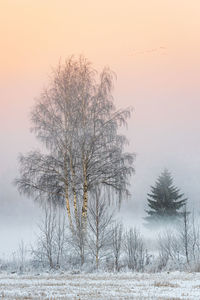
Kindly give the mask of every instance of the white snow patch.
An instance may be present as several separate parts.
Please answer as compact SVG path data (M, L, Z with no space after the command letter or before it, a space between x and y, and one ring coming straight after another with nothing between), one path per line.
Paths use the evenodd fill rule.
M112 274L108 273L86 274L69 274L71 273L55 274L28 275L6 274L0 274L0 298L3 299L73 299L93 299L148 299L193 299L191 300L200 299L200 273L195 273L174 272L172 273L156 273L152 274L142 273L126 273Z

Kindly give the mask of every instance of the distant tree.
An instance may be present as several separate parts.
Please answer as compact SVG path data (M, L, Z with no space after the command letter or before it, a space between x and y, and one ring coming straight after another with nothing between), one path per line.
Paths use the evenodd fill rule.
M169 172L166 168L161 174L156 182L155 186L151 186L151 193L148 194L148 205L150 209L146 211L148 215L145 219L149 224L154 225L164 221L175 220L177 217L182 215L182 211L181 213L180 210L186 203L187 199L183 198L184 194L181 194L179 189L173 186L173 180Z

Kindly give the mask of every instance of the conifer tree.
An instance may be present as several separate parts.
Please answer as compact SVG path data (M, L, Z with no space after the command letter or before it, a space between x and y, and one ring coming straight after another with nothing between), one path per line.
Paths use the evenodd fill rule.
M149 210L146 210L148 216L144 219L150 224L154 224L159 222L176 220L178 216L181 216L182 214L180 210L186 203L187 199L182 197L185 195L181 193L179 189L173 185L173 180L169 172L166 168L158 178L156 182L155 186L151 186L151 193L148 193L148 198L147 198Z

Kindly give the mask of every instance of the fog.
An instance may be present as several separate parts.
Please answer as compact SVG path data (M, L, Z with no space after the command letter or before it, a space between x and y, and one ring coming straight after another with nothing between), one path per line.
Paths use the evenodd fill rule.
M174 184L182 190L188 198L188 204L191 209L194 207L196 211L200 211L199 200L199 196L200 188L199 184L200 174L200 145L198 127L200 123L197 112L198 105L195 107L188 104L192 100L187 98L187 105L180 107L169 98L169 102L163 103L160 94L160 103L152 98L147 100L141 89L141 94L134 95L134 88L127 97L125 88L116 95L117 100L115 104L119 106L123 102L123 90L126 97L125 106L131 102L131 92L133 92L133 98L132 103L134 110L129 123L128 129L124 131L129 140L130 144L127 150L136 153L136 159L134 164L135 170L135 175L131 178L130 185L131 197L123 201L119 216L127 226L138 226L145 235L151 235L151 232L143 227L147 195L150 190L150 185L154 185L156 179L164 168L168 168L174 179ZM28 243L32 242L34 238L36 229L36 225L41 215L41 210L38 204L33 202L33 200L20 196L13 182L18 173L17 169L18 165L17 159L19 152L25 153L29 150L40 147L32 133L29 132L30 123L29 120L29 112L34 102L33 98L37 95L30 95L29 103L24 110L23 102L21 105L22 114L14 116L14 122L9 118L5 118L1 128L5 128L1 133L1 139L2 143L1 152L1 157L0 198L1 202L0 219L1 253L12 254L21 239ZM115 95L120 84L120 82L116 82L116 86ZM183 91L179 99L185 96ZM20 127L14 125L22 123ZM148 124L146 121L146 116L148 116Z
M130 143L127 150L136 153L136 159L134 165L135 173L130 182L131 198L123 201L120 216L126 225L139 226L146 235L151 234L143 227L147 194L157 178L164 168L168 168L174 179L174 183L187 196L189 208L199 212L200 208L199 196L200 192L200 120L199 116L200 104L200 89L199 82L200 74L199 39L200 23L198 14L199 4L192 0L193 5L184 5L182 15L179 9L179 1L164 1L163 5L154 0L147 5L145 1L128 1L125 9L122 3L118 4L114 1L107 6L106 0L99 7L90 1L77 12L76 5L71 3L69 8L63 0L60 4L32 3L30 8L23 0L19 6L11 1L1 4L2 26L2 41L4 45L1 58L2 67L0 71L0 185L0 255L11 255L22 238L27 243L32 242L41 210L39 205L19 194L12 182L18 174L18 154L40 147L30 130L30 112L36 98L48 82L51 69L70 55L83 53L94 65L99 70L108 64L117 76L114 92L115 103L117 108L130 106L134 108L125 133ZM106 20L102 26L102 19ZM91 6L93 10L87 10Z

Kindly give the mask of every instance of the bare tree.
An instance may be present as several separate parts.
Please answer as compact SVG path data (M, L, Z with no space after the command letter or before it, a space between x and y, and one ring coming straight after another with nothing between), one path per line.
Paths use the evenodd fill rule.
M75 251L76 255L78 256L78 260L80 260L81 267L83 265L85 261L86 243L86 236L84 228L82 225L82 223L78 221L76 227L73 228L73 231L71 231L71 235L69 241L70 244Z
M88 219L88 228L89 230L87 238L87 243L89 247L90 251L92 255L95 259L96 267L98 270L100 261L108 255L110 251L112 243L112 238L113 230L112 232L113 214L114 214L104 196L101 192L100 188L96 188L96 189L91 200L89 204Z
M25 245L23 240L21 240L18 246L18 252L19 268L20 272L22 272L23 274L25 265L27 253L27 249Z
M192 245L191 244L192 252L192 259L194 263L195 264L196 264L199 269L200 263L200 235L199 224L196 219L195 216L194 209L192 215L191 233Z
M51 268L54 268L54 261L53 257L54 253L54 241L55 233L56 217L56 213L52 206L53 205L46 206L48 205L45 205L44 212L44 219L40 225L39 226L40 231L39 242L41 249L44 253L48 260L50 269Z
M189 255L190 249L189 249L191 245L191 226L189 218L189 212L187 211L186 204L182 213L182 219L180 222L179 229L179 233L182 249L181 249L185 256L187 264L189 264Z
M55 234L55 244L56 262L56 267L59 268L60 268L60 266L63 261L64 255L64 251L66 247L67 241L66 219L65 217L64 210L59 207L58 206L57 213L56 223Z
M85 58L81 57L77 60L72 57L66 60L64 65L60 65L53 72L53 76L48 88L43 91L32 112L32 130L45 147L47 151L43 154L39 151L33 151L26 155L20 155L19 161L20 167L20 177L15 181L20 192L28 196L32 196L42 201L46 200L63 205L66 203L68 218L72 232L77 232L76 227L86 229L86 224L88 208L88 198L96 186L103 186L108 193L117 192L119 204L123 195L128 195L128 180L133 171L132 166L134 155L123 151L127 141L126 137L118 134L119 127L126 124L126 119L130 117L131 109L117 110L114 105L112 96L113 82L113 73L106 67L97 78L97 72Z
M145 252L144 243L140 235L140 233L135 227L133 231L132 227L131 229L125 233L124 251L125 250L127 264L129 269L139 271L144 269L145 259Z
M119 261L122 250L123 232L123 227L122 223L120 223L116 222L113 227L112 238L112 249L114 257L114 260L115 270L118 272L120 269Z
M46 205L44 207L44 215L41 222L38 226L39 231L37 235L37 243L36 247L31 250L36 260L45 265L46 260L50 268L59 268L61 263L65 246L67 241L66 238L66 230L65 217L63 211L59 208L54 207L52 204Z
M173 230L173 231L168 228L159 238L159 252L162 262L166 262L162 265L165 266L169 260L174 263L174 269L179 269L197 266L199 264L200 242L199 228L198 224L194 221L194 214L190 215L185 206L182 213L182 217L177 225Z
M170 260L172 261L174 265L178 264L179 268L181 263L180 257L181 253L181 247L179 237L176 229L172 231L170 228L166 228L168 229L166 230L159 235L158 240L159 254L160 264L159 268L161 269L165 267Z

